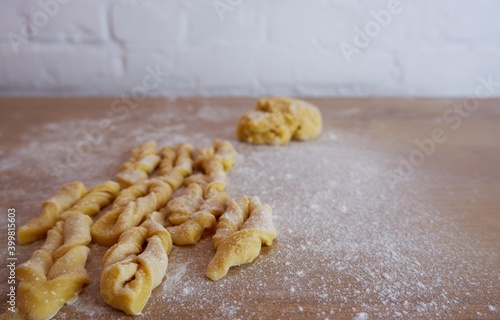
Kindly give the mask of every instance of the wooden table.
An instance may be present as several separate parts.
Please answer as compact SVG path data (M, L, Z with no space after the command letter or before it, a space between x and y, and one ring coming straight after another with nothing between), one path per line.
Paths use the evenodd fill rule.
M263 248L262 253L253 263L231 269L227 276L218 282L209 281L203 273L214 252L210 234L206 234L196 246L175 247L170 256L166 279L153 293L141 319L500 319L500 100L481 100L477 110L460 114L451 109L462 100L340 99L309 99L321 108L324 116L324 132L318 140L307 142L293 142L284 147L252 146L236 141L234 131L239 116L255 104L255 99L200 99L155 99L133 104L114 99L0 99L0 178L2 193L0 222L2 226L0 296L4 308L7 294L7 245L6 226L7 208L15 208L18 227L39 213L41 202L52 195L65 182L80 180L89 187L115 176L120 164L126 160L131 149L143 141L154 139L160 146L188 141L199 147L207 146L214 139L229 139L239 152L237 163L228 176L228 191L231 196L256 195L274 208L274 222L279 234L273 246ZM106 305L99 295L100 262L107 248L92 244L88 268L91 280L75 303L63 307L54 319L118 319L133 318ZM18 264L26 260L44 241L17 247Z

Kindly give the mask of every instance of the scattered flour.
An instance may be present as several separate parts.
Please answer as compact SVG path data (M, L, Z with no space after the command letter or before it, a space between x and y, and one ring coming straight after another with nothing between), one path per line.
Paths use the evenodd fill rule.
M368 320L369 318L367 313L366 313L360 312L362 313L358 313L354 316L353 320Z
M293 318L298 309L304 317L322 319L328 318L379 319L397 318L406 319L448 318L451 311L458 317L466 306L485 305L476 312L483 317L498 316L495 305L499 298L500 278L496 264L500 253L482 248L477 240L441 214L440 209L412 180L421 178L429 186L442 177L422 173L395 185L391 184L389 174L395 160L376 148L371 149L367 138L335 131L308 143L295 142L283 147L254 146L234 141L234 126L240 115L249 108L225 108L219 113L209 106L192 107L188 118L176 108L150 109L140 127L132 125L135 114L122 121L73 168L68 168L60 178L53 175L53 163L64 163L68 148L75 149L86 131L96 127L98 120L66 120L27 128L25 133L16 138L20 146L10 151L0 150L0 182L4 187L2 209L7 205L17 207L19 226L38 210L40 203L65 182L81 179L88 187L114 177L120 164L127 159L130 149L144 141L154 139L160 146L188 141L198 147L208 145L213 138L230 139L239 152L238 161L228 176L228 191L231 196L258 195L262 201L272 205L278 237L271 248L264 247L261 254L253 263L232 269L224 279L214 283L205 277L206 266L215 252L209 234L195 246L175 247L170 255L166 279L153 293L143 315L144 319L163 317L175 319L187 315L205 314L207 319ZM91 245L92 254L87 265L92 279L72 305L63 307L57 317L72 319L129 319L126 315L107 306L99 296L100 263L106 248ZM17 247L22 263L41 243ZM5 262L5 244L0 242L0 259ZM7 273L2 268L0 282L6 283ZM344 116L356 115L358 109L346 110ZM7 289L2 285L0 293L5 298ZM0 224L5 226L5 215L1 215ZM465 214L460 207L456 214ZM309 305L314 305L317 310L311 311Z

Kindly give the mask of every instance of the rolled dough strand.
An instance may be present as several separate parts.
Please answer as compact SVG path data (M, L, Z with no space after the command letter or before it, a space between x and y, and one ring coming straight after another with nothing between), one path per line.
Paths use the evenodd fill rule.
M166 147L162 148L162 154L164 157L160 166L160 176L157 178L169 184L174 191L178 189L183 183L186 177L192 173L192 166L193 162L192 158L193 152L193 147L189 144L186 143L178 145L177 147Z
M194 150L192 145L188 143L182 143L175 147L163 147L160 153L162 157L162 160L160 164L160 175L167 175L176 168L176 170L179 170L182 174L186 176L192 173L192 166L193 162L192 157Z
M160 162L160 157L158 154L157 145L155 141L148 141L132 150L130 158L120 168L117 178L122 187L125 188L144 180L153 172Z
M165 226L167 222L167 218L168 214L167 210L165 207L161 209L148 214L145 217L145 221L149 221L148 220L158 223L163 226Z
M113 203L112 208L113 209L124 207L128 205L129 203L134 201L138 198L147 195L148 191L149 181L151 180L146 180L138 183L127 188L121 190Z
M115 198L120 190L120 186L117 182L111 181L107 181L94 187L89 190L88 193L79 200L69 209L61 213L59 219L65 219L74 212L78 212L92 217L101 211L101 209L105 207L111 203Z
M220 216L224 211L228 198L227 194L225 192L221 192L212 196L203 202L198 211L191 215L188 220L184 221L180 225L168 228L167 229L171 234L173 243L179 245L185 245L196 244L201 237L205 229L209 229L214 228L217 222L216 217Z
M100 287L100 293L106 303L115 308L132 315L140 315L150 297L152 290L160 284L166 273L168 262L168 256L172 247L172 242L169 234L164 227L154 221L147 221L140 226L130 228L123 232L119 239L118 243L109 249L104 256L103 260Z
M213 236L214 246L216 250L220 241L226 238L230 235L238 231L240 227L248 217L249 212L248 208L250 200L248 196L244 196L239 198L229 201L227 208L225 212L220 218L217 227L216 234Z
M44 238L48 230L50 230L55 224L62 212L68 209L86 194L87 190L84 184L80 182L74 182L64 185L58 192L58 193L51 198L43 202L41 214L36 218L32 219L18 229L18 240L20 244L26 244Z
M195 164L201 172L190 176L186 179L186 183L189 183L183 195L170 201L167 207L170 213L169 218L170 222L176 225L167 229L172 236L173 243L179 245L197 244L205 229L213 228L216 224L216 218L221 215L225 208L228 198L227 194L223 191L225 188L225 172L230 169L234 162L236 154L232 145L228 142L215 140L210 147L199 150L195 162Z
M53 256L56 258L60 258L70 250L75 247L80 246L87 246L92 240L90 232L90 228L93 222L91 217L87 215L83 214L79 212L73 212L67 216L65 220L62 228L62 232L64 239L64 243L58 248L54 251Z
M35 251L30 259L18 267L16 275L20 281L17 291L17 305L21 313L28 319L39 320L49 319L55 315L64 304L76 297L84 285L88 283L90 279L85 268L86 261L90 250L87 246L90 242L90 227L92 220L89 216L76 212L70 215L64 220L59 221L47 234L46 242L40 249Z
M157 186L156 190L160 195L160 200L162 194L168 199L170 198L173 191L167 183L155 179L146 180L122 190L115 199L112 209L109 211L95 223L91 230L92 235L95 241L100 244L110 246L114 244L118 239L119 235L129 223L119 227L115 227L115 224L118 223L119 217L127 210L128 214L133 213L135 208L137 208L137 202L139 198L146 197L152 190L153 185ZM139 212L130 226L138 226L142 220L142 214L148 214L164 206L163 201L160 202L160 207L155 209L150 212L145 211L146 208ZM111 234L109 233L113 228L119 234Z
M192 156L193 158L194 149L192 145L188 143L184 143L179 145L177 151L178 156L176 162L174 170L178 171L180 173L185 177L190 175L193 171L193 161Z
M185 179L184 183L187 187L188 186L193 183L195 183L197 184L204 190L208 184L209 183L208 178L205 174L198 172L193 174L192 174Z
M172 224L177 225L181 224L189 220L194 213L200 208L204 201L203 196L203 190L198 183L191 183L184 191L183 195L178 197L174 198L168 202L167 207L170 213L169 216L169 220Z
M175 160L177 156L176 152L174 147L169 146L165 146L160 150L161 160L159 166L160 171L160 175L165 175L169 173L174 168Z
M207 267L206 276L215 281L220 279L226 275L230 267L251 262L259 255L262 245L271 245L276 236L276 232L272 220L272 208L268 205L262 205L258 197L251 197L248 205L249 217L243 224L240 219L245 215L240 206L238 210L228 210L220 219L226 223L220 227L221 232L216 232L217 239L214 235L214 243L217 249L215 255ZM236 227L240 229L231 233L228 232ZM229 211L230 215L226 216Z
M230 142L214 140L211 147L200 150L195 161L195 167L199 168L207 176L208 184L205 188L204 192L205 194L205 198L207 198L214 194L224 191L226 187L226 173L231 168L235 161L236 157L236 152Z
M117 242L122 232L129 228L137 226L144 220L146 215L158 210L166 205L173 192L172 188L166 183L157 179L149 179L122 191L121 195L117 199L118 203L98 220L94 224L91 229L92 238L97 244L105 246L111 246ZM131 201L124 205L123 198L131 199L136 196L136 199Z
M234 148L230 142L228 141L223 141L215 140L213 144L214 144L215 152L215 158L220 161L223 165L225 172L229 171L234 164L236 159L236 152Z

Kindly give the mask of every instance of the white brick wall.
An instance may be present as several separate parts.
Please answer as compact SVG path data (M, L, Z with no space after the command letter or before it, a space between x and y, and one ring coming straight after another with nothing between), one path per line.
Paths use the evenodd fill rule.
M491 75L500 82L500 0L171 0L0 0L0 95L128 95L147 75L146 66L156 67L169 72L169 76L148 93L153 96L170 95L179 96L202 95L265 95L272 94L346 96L472 96L479 77ZM363 29L370 25L374 28L368 44L347 59L341 48L341 43L355 44L356 29ZM389 22L384 26L374 20L373 12L387 9L396 4L401 12L384 16ZM11 42L13 34L21 40L16 51ZM214 3L226 5L224 15L217 11ZM494 96L500 96L499 88Z

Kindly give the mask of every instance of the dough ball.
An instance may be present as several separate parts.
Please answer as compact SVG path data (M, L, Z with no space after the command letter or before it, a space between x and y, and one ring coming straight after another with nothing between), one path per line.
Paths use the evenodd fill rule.
M240 118L237 129L237 135L240 140L255 144L284 144L290 141L292 134L287 124L283 115L279 113L274 113L259 111L250 111Z
M308 140L313 139L319 136L322 130L322 117L318 108L311 104L301 100L281 97L274 98L265 98L258 100L256 109L248 112L240 118L237 129L237 135L240 140L255 144L269 144L280 145L288 143L292 138L296 140Z

